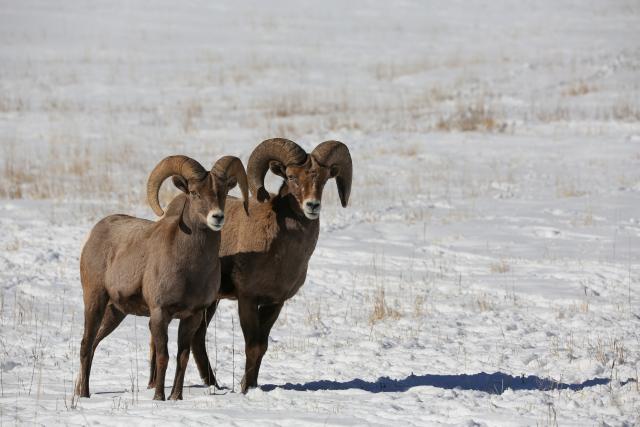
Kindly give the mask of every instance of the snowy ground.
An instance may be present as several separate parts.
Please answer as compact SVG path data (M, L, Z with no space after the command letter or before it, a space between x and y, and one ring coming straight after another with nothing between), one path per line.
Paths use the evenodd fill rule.
M326 2L302 5L292 2L175 2L144 4L67 2L63 6L28 0L0 4L0 422L4 424L94 424L429 425L634 425L640 423L640 334L640 6L635 2L499 2ZM202 388L194 364L188 367L184 402L153 402L147 389L147 318L128 318L98 349L92 370L90 399L72 399L82 327L82 301L77 262L84 237L98 218L117 211L153 217L143 197L147 173L166 154L183 153L209 164L224 153L247 157L256 143L275 135L287 137L310 149L323 140L338 139L350 145L354 161L354 183L350 208L340 209L332 182L326 189L321 235L304 288L286 306L272 332L257 388L245 396L237 392L244 362L242 337L233 302L223 301L208 334L208 349L225 391ZM171 325L170 352L175 355L176 323Z

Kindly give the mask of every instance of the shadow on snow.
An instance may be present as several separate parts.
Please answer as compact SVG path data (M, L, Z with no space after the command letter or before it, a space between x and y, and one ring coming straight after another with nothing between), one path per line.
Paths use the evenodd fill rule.
M403 379L394 379L387 377L381 377L374 382L357 379L342 382L338 381L325 380L313 381L302 384L287 383L282 385L268 384L261 386L262 391L270 391L277 388L296 391L343 390L358 389L373 393L386 392L404 392L414 387L429 386L447 389L475 390L495 394L502 394L506 389L517 390L570 390L577 391L590 386L605 385L610 382L610 378L595 378L579 383L572 384L559 382L552 379L535 376L514 376L499 372L491 374L483 372L477 374L443 375L416 375L412 374ZM621 384L625 385L629 380Z

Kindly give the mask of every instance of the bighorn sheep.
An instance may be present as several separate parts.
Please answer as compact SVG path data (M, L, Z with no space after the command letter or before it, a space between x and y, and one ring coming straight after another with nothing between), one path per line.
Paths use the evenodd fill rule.
M154 399L165 400L164 381L169 357L167 349L167 327L172 318L180 319L178 338L178 359L171 399L181 399L185 371L189 355L189 347L193 334L203 320L204 310L216 300L220 282L220 264L218 253L221 238L218 232L224 224L224 210L228 190L239 183L245 202L242 215L248 215L248 193L246 172L240 160L231 156L221 157L209 173L198 162L185 156L170 156L161 161L150 174L147 187L147 198L156 214L163 215L158 199L158 190L165 179L174 175L174 182L186 195L171 202L164 217L156 222L124 215L112 215L103 219L95 225L81 253L80 270L83 290L85 323L80 353L81 370L75 392L82 397L89 397L89 378L93 356L98 343L116 328L127 314L148 316L154 351L157 355L156 389Z
M264 141L254 149L248 163L249 184L254 197L250 202L251 218L245 216L237 199L230 198L225 211L228 221L223 231L220 252L222 271L221 287L218 298L238 299L239 317L245 341L246 366L241 388L243 393L256 386L261 361L267 349L269 333L286 300L294 296L305 280L309 260L315 248L319 232L319 218L323 188L328 178L335 178L342 206L346 207L350 194L352 178L352 160L347 146L337 141L327 141L320 144L309 154L291 140L277 138ZM201 376L207 385L217 385L205 348L206 328L217 308L217 300L206 312L206 322L201 323L193 339L191 348ZM277 195L269 195L264 186L264 179L268 169L285 180Z

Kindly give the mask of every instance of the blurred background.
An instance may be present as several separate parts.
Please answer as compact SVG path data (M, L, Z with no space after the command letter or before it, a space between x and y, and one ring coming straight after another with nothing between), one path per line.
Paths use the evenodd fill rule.
M410 180L422 191L419 183L433 178L418 171L411 176L365 161L372 157L400 155L399 162L429 162L428 156L420 156L429 142L465 139L460 134L559 136L637 135L640 116L640 36L637 1L593 2L570 1L517 3L508 1L386 2L193 1L183 2L74 1L56 2L25 0L0 3L0 199L48 199L76 205L84 218L96 219L109 212L143 204L146 175L162 156L179 153L191 155L209 167L219 155L234 154L246 161L254 145L270 137L287 137L310 149L326 139L339 139L351 146L357 162L354 203L364 209L372 191L380 191L381 173L390 188ZM404 200L396 191L388 190L391 199ZM327 197L336 200L333 188Z

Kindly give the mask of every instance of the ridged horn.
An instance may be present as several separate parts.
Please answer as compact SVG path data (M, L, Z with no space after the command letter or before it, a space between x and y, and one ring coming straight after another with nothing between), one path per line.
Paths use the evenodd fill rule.
M180 175L186 180L200 180L206 178L207 171L195 160L189 157L181 155L168 156L158 163L151 173L148 180L147 187L147 200L156 215L161 216L165 213L160 205L158 198L158 192L164 180L173 175Z
M233 156L224 156L217 161L212 168L211 173L224 180L226 180L232 177L235 178L240 188L243 198L243 204L246 213L249 214L248 207L249 198L248 193L248 183L246 171L240 159Z
M319 164L334 169L338 169L335 172L335 177L341 203L343 207L347 206L350 195L352 180L352 161L348 147L341 142L332 140L323 142L314 149L311 154Z
M286 167L293 164L296 165L304 164L307 159L307 153L296 143L287 139L281 138L272 138L264 141L257 146L252 153L248 162L248 177L250 189L253 195L261 202L269 199L269 193L264 187L264 179L266 174L269 169L269 162L275 160L280 162Z

